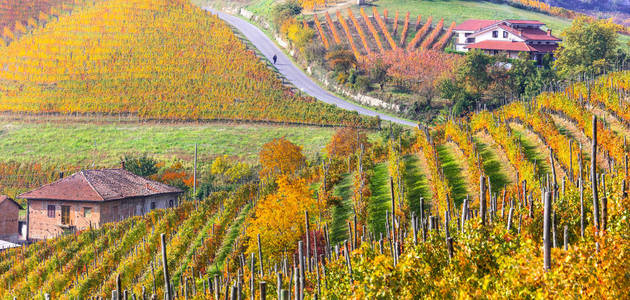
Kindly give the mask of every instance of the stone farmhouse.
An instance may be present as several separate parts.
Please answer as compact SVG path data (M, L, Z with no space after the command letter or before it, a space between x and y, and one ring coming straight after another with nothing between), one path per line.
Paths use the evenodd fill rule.
M35 240L52 238L62 233L83 230L92 227L97 228L106 223L118 221L131 216L143 215L156 208L169 208L177 205L179 198L183 191L175 187L143 178L123 169L104 169L100 170L84 170L18 196L28 200L28 230L28 237Z
M0 195L0 239L7 241L15 241L19 240L20 236L19 231L19 212L22 208L19 204L9 197L4 195Z
M541 22L533 20L467 20L454 28L455 41L456 51L467 52L471 49L479 49L487 54L492 55L503 53L507 54L511 58L518 58L519 53L524 52L529 54L531 58L540 63L546 54L552 54L562 40L552 35L551 29L543 30L545 24Z

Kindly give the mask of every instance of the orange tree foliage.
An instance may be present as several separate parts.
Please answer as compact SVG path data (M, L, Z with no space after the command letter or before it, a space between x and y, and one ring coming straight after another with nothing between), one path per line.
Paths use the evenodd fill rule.
M443 27L444 19L442 18L438 23L429 36L425 39L423 41L420 47L420 48L424 49L428 49L441 32Z
M378 12L375 6L373 6L373 15L381 29L386 39L390 45L391 49L395 50L397 47L395 42L391 36L385 22L381 17Z
M452 35L452 32L457 23L454 22L453 21L447 30L437 42L433 45L432 49L437 50L442 50L448 42Z
M342 128L337 130L326 147L326 150L330 158L331 157L346 157L351 155L355 153L360 150L361 145L363 145L364 149L368 148L370 144L365 133L353 128Z
M318 30L319 35L324 45L324 47L326 50L330 47L329 42L321 25L318 18L317 19L317 15L314 15L314 23L315 23Z
M455 67L460 63L461 57L453 54L449 54L433 50L425 50L407 51L399 49L394 51L386 51L385 53L369 55L365 57L363 68L369 69L369 67L378 63L384 64L390 77L401 84L407 85L412 89L416 91L421 91L435 87L440 80L446 78L450 78L454 76Z
M380 39L380 37L374 26L365 12L363 8L364 7L361 7L360 12L361 15L368 28L368 29L371 33L378 47L381 52L384 52L384 49Z
M239 120L290 122L305 124L363 124L365 119L356 113L343 111L335 107L296 93L288 87L250 50L234 34L231 28L220 19L184 0L113 0L100 2L54 20L0 49L0 80L10 84L0 86L0 110L45 113L53 112L70 113L135 114L144 119Z
M360 52L358 50L355 44L354 39L351 33L348 25L344 18L342 16L339 10L337 12L336 10L336 15L341 25L344 30L345 34L352 49L356 59L359 60L361 56Z
M403 29L401 34L400 45L402 47L403 47L406 41L406 39L409 27L409 22L410 12L407 12L406 16L405 17ZM420 16L417 17L420 18ZM420 19L417 20L420 21Z
M328 13L329 12L325 12L325 18L328 24L328 26L331 31L332 32L335 43L339 45L341 44L341 39L338 32L336 27L332 19Z
M285 250L292 254L297 247L297 243L305 232L305 223L304 221L305 211L313 211L317 203L304 179L290 178L284 175L278 179L278 191L258 201L255 211L255 215L248 221L248 225L246 231L246 235L249 239L248 253L257 253L258 249L258 235L260 235L261 244L264 257L268 258L272 261L278 261Z
M263 145L262 149L259 154L261 168L260 173L261 177L269 177L281 175L293 175L298 170L304 166L306 158L302 153L302 147L294 144L287 140L284 138L277 138Z
M429 17L426 22L415 35L411 42L407 45L407 50L411 50L415 48L416 46L420 41L426 34L430 28L432 21L432 16L429 16ZM418 20L419 22L420 20L420 15Z
M366 52L369 56L372 52L367 41L367 39L363 30L355 16L350 8L349 9L348 7L347 12L357 32L366 51Z

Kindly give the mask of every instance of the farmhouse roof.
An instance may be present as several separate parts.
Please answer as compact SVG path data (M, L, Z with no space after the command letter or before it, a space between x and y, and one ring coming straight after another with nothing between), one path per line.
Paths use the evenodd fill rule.
M505 20L508 22L512 24L524 24L541 25L545 25L545 23L535 20L517 20L511 19L513 20Z
M533 50L524 42L501 41L489 40L483 41L466 46L466 48L473 49L495 50L508 51L520 51L529 52Z
M471 20L467 20L460 24L455 27L454 30L465 31L476 31L488 26L501 22L497 20L489 20L469 19Z
M0 204L1 204L6 201L10 202L8 203L13 203L15 205L20 209L22 209L22 206L11 198L5 195L0 195Z
M81 201L104 201L117 200L135 197L143 197L162 194L182 193L181 189L144 178L123 169L103 169L101 170L84 170L20 195L19 198L31 199L54 200Z

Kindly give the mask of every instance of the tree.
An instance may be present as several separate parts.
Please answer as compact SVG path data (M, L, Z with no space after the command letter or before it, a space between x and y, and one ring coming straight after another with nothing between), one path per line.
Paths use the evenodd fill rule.
M325 147L329 157L346 157L354 153L360 149L360 145L363 145L365 150L370 144L367 138L366 134L356 129L352 128L342 128L337 130L335 134L331 139L330 143Z
M139 176L147 177L156 174L158 171L157 162L152 158L147 157L146 155L138 156L139 157L125 155L122 159L122 162L124 166L124 169L135 174Z
M609 21L601 20L591 20L585 17L579 17L574 20L569 28L562 32L563 41L555 53L557 59L554 64L560 75L566 78L570 78L585 72L600 73L615 63L616 57L616 51L618 47L617 35L615 31L615 25Z
M278 180L278 189L276 193L267 196L260 200L256 206L255 216L251 220L246 230L246 234L249 239L248 253L256 253L258 250L258 235L260 235L262 251L264 252L264 257L268 258L272 261L276 261L280 259L283 252L287 249L291 254L295 248L297 243L305 232L305 224L304 219L305 211L314 211L317 202L313 197L309 188L305 180L301 178L291 178L287 176L281 176Z
M280 175L294 175L305 163L306 159L302 152L302 147L295 145L283 137L281 138L277 138L263 145L262 149L259 154L261 166L262 166L260 173L261 177L270 177Z
M287 2L275 5L272 10L272 14L273 22L278 26L282 26L285 22L288 19L301 14L302 8L300 4L296 1L291 0Z
M351 68L356 66L357 62L355 57L352 51L344 49L336 49L331 51L326 54L326 60L331 68L337 72L341 72L346 73Z
M489 66L493 63L493 58L485 54L481 51L476 49L468 52L463 63L458 70L458 80L463 81L463 82L469 91L479 96L487 87L490 83L491 79L487 71Z

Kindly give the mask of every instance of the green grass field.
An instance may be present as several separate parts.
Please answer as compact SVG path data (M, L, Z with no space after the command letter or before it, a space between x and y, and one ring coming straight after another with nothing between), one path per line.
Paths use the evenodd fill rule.
M538 20L547 24L550 28L559 32L570 25L570 20L560 18L517 8L508 5L482 1L450 0L377 0L372 3L381 11L386 8L393 14L397 10L401 12L410 12L412 16L422 15L424 21L431 15L436 23L440 18L445 18L445 27L453 21L460 23L468 19L531 19Z
M198 144L199 159L211 158L225 154L253 163L257 162L259 151L263 144L275 138L285 137L289 140L303 147L304 154L311 158L327 144L336 129L332 128L247 124L234 125L226 124L170 124L114 123L92 124L80 122L36 122L0 119L0 161L14 161L23 162L38 161L43 163L68 164L87 166L92 165L105 167L117 164L122 156L131 153L145 153L160 159L168 159L177 158L186 160L191 158L194 152L194 144Z

